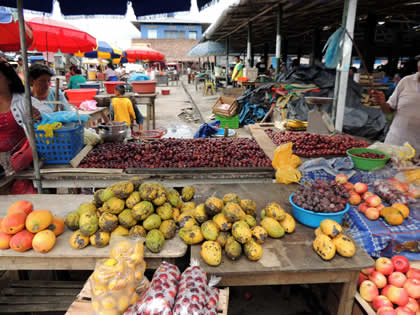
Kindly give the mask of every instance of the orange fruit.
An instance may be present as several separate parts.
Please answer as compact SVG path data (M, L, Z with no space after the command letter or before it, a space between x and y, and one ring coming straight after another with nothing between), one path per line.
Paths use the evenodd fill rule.
M408 207L405 205L401 203L396 203L392 204L392 207L398 209L401 213L403 215L404 219L408 217L409 216L409 212L410 212Z

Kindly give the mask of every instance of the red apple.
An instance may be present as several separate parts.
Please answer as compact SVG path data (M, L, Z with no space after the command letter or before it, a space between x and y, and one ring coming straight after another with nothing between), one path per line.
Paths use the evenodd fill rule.
M407 291L403 288L399 288L392 285L391 284L389 288L386 293L386 295L391 302L400 306L405 306L408 302L409 295L408 295Z
M381 294L382 295L387 296L387 293L390 288L392 285L388 284L387 286L382 289Z
M365 200L370 196L371 196L375 195L371 192L368 191L362 194L362 199Z
M361 200L361 199L360 195L354 192L351 192L350 194L350 198L348 200L351 205L356 205L360 204Z
M369 280L364 280L360 286L360 294L363 299L369 302L371 302L372 301L374 297L378 296L379 294L378 288L376 286L373 282ZM408 300L408 295L407 298Z
M387 284L387 280L385 276L381 273L377 271L376 271L369 275L369 280L370 280L380 289L384 288Z
M403 256L399 255L396 255L392 257L391 260L394 266L395 271L401 272L406 274L410 267L410 264L407 258Z
M414 312L416 312L420 310L420 308L418 302L414 299L410 297L409 298L409 302L404 306L408 308L409 308Z
M415 312L414 312L409 308L405 306L400 306L395 309L397 315L416 315Z
M366 275L361 272L359 273L358 286L360 286L362 282L369 279L367 275Z
M365 213L368 208L367 204L365 203L361 203L358 207L359 212L364 213Z
M344 184L344 188L349 192L353 191L354 189L354 185L352 183L348 182Z
M339 174L335 177L335 181L340 185L343 185L347 183L348 181L348 177L344 174Z
M359 182L355 184L354 185L354 189L357 193L362 194L366 192L367 192L368 188L366 184L365 183L361 183Z
M371 267L371 268L362 269L361 272L366 275L369 275L375 271L375 267Z
M420 279L410 278L405 283L403 287L407 292L410 297L416 299L420 299Z
M373 307L376 311L382 307L386 306L393 307L393 305L386 296L380 295L376 297L372 300Z
M393 307L387 306L385 306L383 307L379 309L378 308L377 315L395 315L397 314Z
M374 207L370 207L368 208L367 208L364 214L365 214L366 218L368 218L370 220L376 220L378 219L380 215L379 211L375 208Z
M379 206L382 202L379 196L375 195L367 197L366 202L367 203L369 207L375 207Z
M406 274L407 278L413 278L420 279L420 269L411 267Z
M388 277L388 282L393 285L397 287L402 288L407 280L406 276L401 272L392 272Z
M389 275L394 271L394 267L391 260L389 258L383 257L381 257L376 260L375 269L380 272L384 275Z

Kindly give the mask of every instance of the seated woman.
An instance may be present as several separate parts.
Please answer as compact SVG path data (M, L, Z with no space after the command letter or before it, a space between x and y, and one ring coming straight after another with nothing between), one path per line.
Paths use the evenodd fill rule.
M81 69L75 66L71 69L72 75L69 80L68 87L68 89L79 89L81 83L86 83L86 78L82 76Z
M52 74L50 70L47 66L39 64L33 64L29 69L29 76L30 82L32 89L32 94L37 100L42 101L55 101L56 87L50 87ZM63 102L63 110L72 110L67 100L62 92L58 89L58 101ZM46 105L50 107L54 111L55 107L55 103L47 103ZM60 106L57 107L60 108Z
M29 166L32 161L32 154L30 146L27 143L24 128L26 122L26 118L25 114L26 110L25 90L21 80L9 63L0 61L0 152L6 152L10 154L11 158L11 166L16 172ZM34 98L32 98L33 119L38 121L41 117L41 113L50 113L54 111L47 105L42 104ZM25 156L25 158L17 157L15 153L19 151L20 156Z
M108 81L118 81L118 74L114 69L113 65L110 62L107 66L107 68L104 72L105 76L105 79Z

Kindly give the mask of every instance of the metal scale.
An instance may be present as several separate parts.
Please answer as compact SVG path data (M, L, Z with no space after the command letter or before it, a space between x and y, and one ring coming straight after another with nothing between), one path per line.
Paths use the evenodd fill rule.
M322 110L322 105L331 105L334 99L327 97L304 97L307 104L315 105L314 109L308 112L308 124L307 131L311 133L316 134L328 135L334 133L335 129L334 125L330 116L328 113Z

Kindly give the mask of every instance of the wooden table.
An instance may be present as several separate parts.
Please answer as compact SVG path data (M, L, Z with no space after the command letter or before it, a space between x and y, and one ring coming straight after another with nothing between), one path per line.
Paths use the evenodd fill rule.
M221 168L171 168L149 169L129 169L125 170L117 169L83 168L73 168L68 164L63 165L45 165L40 169L43 188L57 188L61 189L76 188L103 188L117 182L130 179L132 177L138 177L145 181L158 182L173 187L179 187L204 183L210 184L265 183L272 183L274 178L274 169L270 167L259 167L253 168L249 167ZM34 171L30 169L17 173L15 179L27 179L34 180Z
M38 253L33 250L22 252L17 252L10 249L0 251L0 270L93 270L97 260L109 257L110 247L98 248L91 246L91 245L83 249L74 249L69 244L69 239L73 232L66 228L65 232L59 236L53 249L49 252L45 254ZM49 209L53 214L64 218L66 214L77 209L80 203L92 201L92 195L28 195L22 196L11 195L7 196L0 196L0 217L6 216L7 209L13 202L24 199L32 202L35 209ZM155 254L146 249L145 252L145 259L148 268L155 269L163 260L174 262L175 258L183 257L186 253L187 249L187 245L177 236L172 239L165 242L163 249L160 253Z
M359 271L364 268L372 267L374 263L373 259L356 243L356 255L351 258L345 258L338 255L331 261L323 261L315 252L312 247L312 242L314 238L314 230L297 223L296 231L279 239L270 239L263 244L263 256L259 261L253 262L242 256L238 261L232 261L223 255L222 263L216 267L209 266L201 259L200 250L200 245L192 246L191 251L191 258L199 259L201 267L209 274L222 276L220 286L243 286L317 283L343 283L339 307L337 314L343 315L351 313L358 280ZM218 186L210 185L197 185L196 189L199 195L195 200L198 204L210 195L221 197L228 192L237 193L240 198L248 198L255 201L260 212L268 202L277 201L286 211L291 212L291 205L287 202L289 194L296 189L296 185L266 184L253 185L245 184L241 185Z
M109 112L110 112L108 107L98 107L96 110L92 111L79 110L79 114L88 115L90 116L88 121L87 122L86 127L90 128L95 127L97 127L99 122L101 121L105 122L109 120Z

